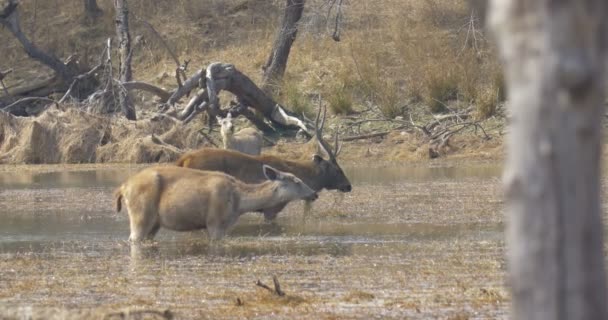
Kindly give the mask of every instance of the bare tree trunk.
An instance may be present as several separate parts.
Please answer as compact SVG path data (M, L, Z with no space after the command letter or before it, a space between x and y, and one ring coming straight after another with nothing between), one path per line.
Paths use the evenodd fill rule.
M131 60L131 41L129 32L128 17L128 11L127 0L115 0L114 3L116 11L116 24L117 36L119 43L119 80L121 84L132 81ZM128 91L121 89L119 92L119 101L122 110L126 118L130 120L136 120L136 112L129 98Z
M273 46L272 51L264 68L264 74L262 82L262 89L267 92L281 80L285 71L291 47L296 38L298 27L298 23L304 10L305 0L286 0L286 5L282 22Z
M491 4L490 24L494 27L505 63L510 108L512 112L511 131L507 141L508 155L504 178L507 201L507 253L509 273L513 296L512 319L604 319L608 318L600 196L601 121L603 115L604 87L604 63L607 41L606 2L602 0L564 0L560 1L494 0Z
M20 27L18 4L19 3L14 0L8 2L5 8L0 13L0 24L6 27L19 41L23 46L28 56L40 62L54 70L61 78L64 82L69 84L74 75L69 70L65 64L57 58L45 52L32 43L25 35L22 31Z
M84 0L84 8L86 17L92 20L97 18L102 15L103 15L103 12L99 7L96 0Z

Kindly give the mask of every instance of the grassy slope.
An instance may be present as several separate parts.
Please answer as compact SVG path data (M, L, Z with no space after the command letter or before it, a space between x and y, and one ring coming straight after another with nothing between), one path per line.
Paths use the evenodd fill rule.
M464 0L391 0L346 2L341 43L330 40L331 20L327 25L325 0L308 1L302 28L291 54L282 93L277 100L298 112L313 113L312 95L321 93L334 112L343 114L365 110L369 111L353 118L406 117L420 122L429 121L431 113L447 106L453 109L472 107L479 118L492 114L500 100L500 73L492 48L480 33L472 33L469 12ZM191 59L190 72L214 61L231 62L257 82L261 77L261 67L267 57L281 13L283 1L249 0L189 0L163 1L131 0L130 4L132 35L144 35L146 42L134 55L134 78L169 88L176 87L173 76L174 62L158 40L136 17L150 22L179 56L180 60ZM81 1L73 0L25 1L21 7L22 29L36 44L62 58L77 53L86 64L96 64L107 37L114 36L112 2L98 1L106 14L94 23L84 21ZM0 41L8 44L0 49L0 69L11 67L17 71L5 81L9 87L21 85L37 78L47 77L50 72L24 55L19 43L5 30L0 30ZM407 158L424 158L424 143L418 134L407 131L402 134L417 140L404 153L411 153ZM387 123L367 123L360 128L363 132L388 129ZM501 128L501 120L491 121L490 127ZM142 100L139 107L144 109L147 104ZM342 121L342 128L353 119ZM367 148L362 155L374 153Z

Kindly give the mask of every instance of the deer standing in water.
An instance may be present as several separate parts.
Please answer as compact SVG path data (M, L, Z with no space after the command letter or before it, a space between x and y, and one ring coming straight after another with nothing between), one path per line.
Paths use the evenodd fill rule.
M152 239L161 227L177 231L184 231L206 229L211 239L220 239L243 213L258 210L299 199L315 200L317 196L316 192L292 174L279 171L265 164L261 169L266 181L254 184L247 184L223 173L197 170L172 166L161 166L147 168L132 176L115 191L115 203L117 212L121 211L123 198L127 208L130 222L130 240L136 242L146 239Z
M315 122L315 134L321 149L328 155L328 160L317 154L313 154L312 161L302 161L290 160L271 155L264 155L254 156L232 151L213 148L203 148L183 155L177 162L178 166L211 171L221 171L247 183L259 183L265 179L261 169L265 164L282 171L289 172L301 179L316 192L323 189L336 190L343 192L350 192L352 188L351 184L339 165L336 159L341 149L336 134L333 152L322 136L322 131L325 121L326 109L324 109L321 124L319 122L322 108L320 106ZM282 202L273 207L267 207L259 211L263 212L266 219L271 221L289 202Z
M217 120L221 127L220 132L222 137L224 149L229 149L252 155L260 155L263 144L263 136L261 132L253 128L244 128L235 133L235 128L233 123L231 114L230 113L224 118L217 116Z

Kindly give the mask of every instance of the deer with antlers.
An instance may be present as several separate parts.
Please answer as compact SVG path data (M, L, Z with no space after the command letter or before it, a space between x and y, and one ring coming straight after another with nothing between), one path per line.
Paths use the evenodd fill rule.
M265 179L261 171L262 166L269 165L279 170L291 173L301 179L316 192L323 189L336 190L343 192L350 192L352 187L350 182L337 162L337 157L342 147L338 143L338 137L336 133L333 151L322 137L326 114L326 109L320 106L315 121L315 135L320 147L326 153L328 160L315 153L310 161L291 160L271 155L249 155L233 151L213 148L203 148L183 155L177 162L178 166L211 171L221 171L247 183L258 183ZM274 205L265 207L258 211L263 212L266 219L271 221L288 203L284 202Z

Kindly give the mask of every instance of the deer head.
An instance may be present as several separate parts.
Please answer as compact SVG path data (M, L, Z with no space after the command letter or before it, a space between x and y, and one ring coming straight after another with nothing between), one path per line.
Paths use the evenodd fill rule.
M337 161L337 157L341 151L341 146L339 143L338 134L336 131L334 138L334 144L333 151L323 137L323 132L326 116L326 108L322 106L321 98L319 96L319 106L315 122L315 136L318 142L320 149L325 153L328 158L328 161L316 153L313 157L313 161L318 168L327 180L327 190L336 189L342 192L350 192L352 189L351 183L345 175Z
M300 198L311 201L315 201L318 197L317 193L307 185L300 179L294 175L286 172L282 172L267 165L263 165L263 173L268 180L278 182L278 187L275 191L279 197L289 201L295 198Z
M232 122L232 118L231 113L228 113L226 117L224 118L219 117L221 116L216 116L218 123L221 127L221 133L224 134L230 133L230 134L234 133L234 126Z

